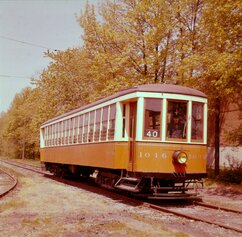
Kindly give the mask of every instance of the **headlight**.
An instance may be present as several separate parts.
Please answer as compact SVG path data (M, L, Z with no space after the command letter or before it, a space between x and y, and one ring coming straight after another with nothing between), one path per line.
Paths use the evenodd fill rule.
M175 151L173 155L173 161L180 164L184 164L186 163L188 158L186 153L181 151Z

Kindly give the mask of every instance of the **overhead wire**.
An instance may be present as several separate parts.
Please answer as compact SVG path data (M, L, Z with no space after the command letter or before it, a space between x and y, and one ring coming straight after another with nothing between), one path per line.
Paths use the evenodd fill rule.
M44 49L56 51L61 51L58 49L56 49L48 47L42 45L29 42L21 40L16 39L9 37L5 37L7 36L0 35L0 38L16 42L24 44L29 45L36 47L42 48Z
M13 75L8 75L0 74L0 77L9 78L20 78L31 79L31 77L25 76L19 76L15 75L17 76Z
M56 51L56 52L61 50L57 49L56 49L48 47L42 45L29 42L21 40L16 39L9 37L1 35L0 34L0 38L16 42L32 46L44 49ZM31 77L23 76L8 75L0 74L0 77L9 78L20 78L31 79Z

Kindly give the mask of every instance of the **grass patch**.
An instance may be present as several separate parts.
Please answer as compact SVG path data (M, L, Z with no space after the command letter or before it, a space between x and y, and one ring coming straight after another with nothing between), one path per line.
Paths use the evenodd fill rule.
M10 200L9 198L4 201L6 202L2 201L0 207L0 212L8 211L14 209L21 208L25 206L26 206L26 202L22 200L14 199Z
M39 225L44 225L42 224L46 225L50 223L51 223L51 218L47 217L45 218L25 218L22 220L22 224L25 225L32 226L30 227L35 227Z
M157 236L161 236L162 233L162 236L166 236L183 237L188 237L189 235L183 232L174 232L169 229L170 228L163 226L166 224L162 225L161 222L162 224L162 220L155 217L150 217L146 216L144 219L141 215L134 213L133 213L132 217L136 220L142 223L144 223L144 222L150 225L151 226L155 224L156 222L160 229L159 235ZM148 236L144 234L140 236ZM153 236L155 235L150 235ZM136 231L135 233L137 233ZM132 234L131 236L133 236Z

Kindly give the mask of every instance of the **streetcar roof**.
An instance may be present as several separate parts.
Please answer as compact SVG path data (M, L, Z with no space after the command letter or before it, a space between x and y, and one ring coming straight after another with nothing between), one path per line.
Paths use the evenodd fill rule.
M187 87L170 84L147 84L143 85L140 85L124 90L121 91L116 94L114 94L120 96L119 94L123 95L134 92L147 92L162 93L181 94L195 96L207 98L207 97L203 92Z
M51 119L43 123L42 126L54 121L65 117L78 112L92 107L103 103L116 98L129 94L137 92L143 92L160 93L179 94L207 98L207 96L202 92L198 90L192 88L181 86L170 84L146 84L144 85L140 85L127 89L122 90L112 95L98 100L85 106L80 107L71 111Z

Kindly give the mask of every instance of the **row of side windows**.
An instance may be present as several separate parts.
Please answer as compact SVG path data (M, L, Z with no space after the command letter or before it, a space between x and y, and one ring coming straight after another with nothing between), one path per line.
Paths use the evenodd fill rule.
M77 144L95 142L106 141L110 141L114 140L115 129L116 103L111 105L71 118L59 122L45 127L44 130L44 142L45 146L57 146L62 145Z

